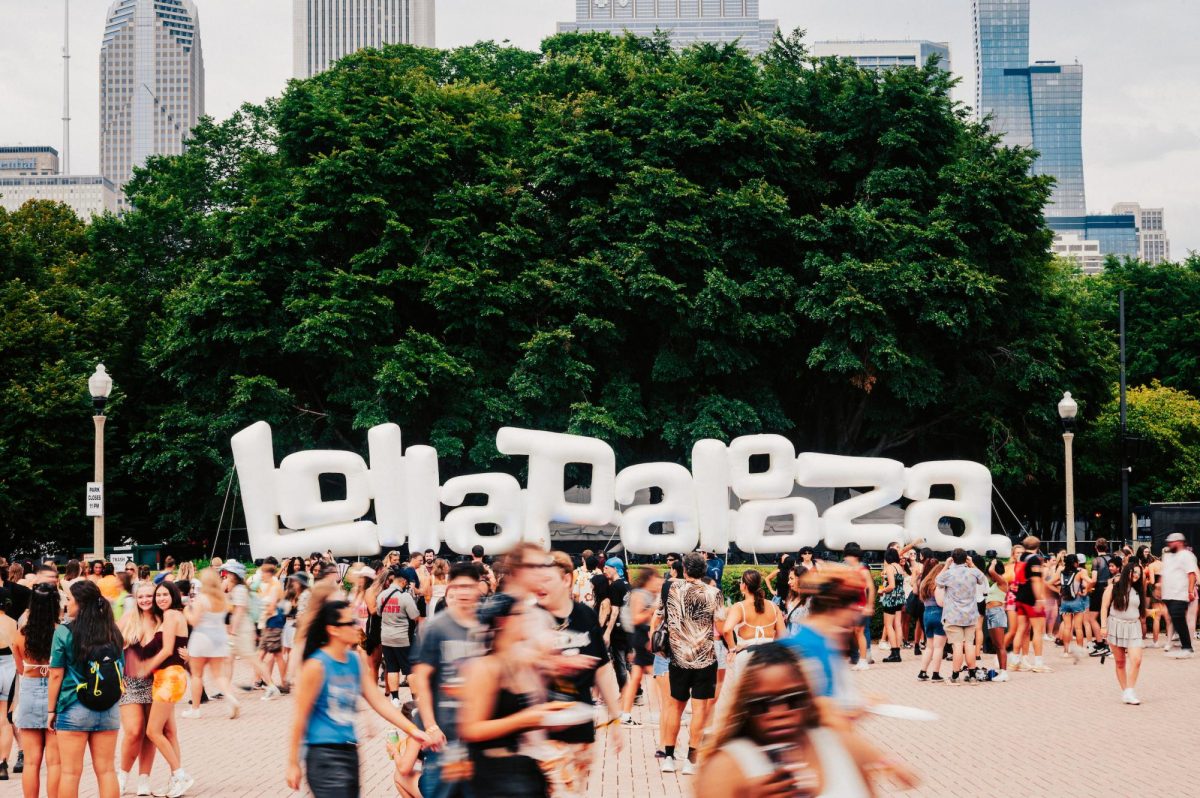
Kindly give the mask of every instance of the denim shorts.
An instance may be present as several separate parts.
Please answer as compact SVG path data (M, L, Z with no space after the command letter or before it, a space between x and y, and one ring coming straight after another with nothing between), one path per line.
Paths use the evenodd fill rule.
M945 632L942 622L942 608L937 606L925 607L923 619L923 625L926 637L929 638L940 636L945 637Z
M1078 598L1062 602L1060 606L1060 615L1065 614L1076 614L1088 611L1089 607L1089 600L1085 595Z
M58 716L56 722L56 730L63 732L84 732L117 731L120 726L119 706L115 704L107 710L97 711L90 709L78 701L74 701L62 712Z
M654 656L653 675L655 677L664 676L668 674L669 670L669 659L662 656L656 653Z
M20 699L13 718L13 725L19 729L45 729L47 724L48 678L44 677L33 677L21 676L19 687Z
M1007 614L1003 606L986 608L985 619L986 629L1007 629L1008 624L1007 619Z

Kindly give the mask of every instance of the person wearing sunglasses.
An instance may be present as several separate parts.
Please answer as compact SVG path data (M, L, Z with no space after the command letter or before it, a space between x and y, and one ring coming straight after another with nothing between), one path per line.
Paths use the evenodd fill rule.
M377 688L374 674L370 673L363 657L352 648L361 640L355 613L347 602L338 600L324 603L317 611L306 636L296 695L296 705L289 743L286 781L291 790L299 790L302 772L300 763L301 743L305 746L305 776L314 798L354 798L360 794L360 773L355 724L360 696L378 714L424 747L430 745L431 739L389 702Z
M717 719L717 736L704 755L695 789L695 798L811 798L818 795L830 798L869 798L872 794L870 777L884 773L907 787L916 786L916 777L906 768L888 759L856 733L837 731L824 725L799 658L786 647L773 641L753 648L737 687L737 694L724 716Z

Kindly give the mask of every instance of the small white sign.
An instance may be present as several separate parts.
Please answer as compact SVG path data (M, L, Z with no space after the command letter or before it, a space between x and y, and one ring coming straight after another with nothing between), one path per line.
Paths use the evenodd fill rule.
M97 482L87 482L86 505L86 515L89 517L102 517L104 514L104 490L103 483Z
M109 555L108 560L112 563L115 570L119 572L124 570L128 562L132 559L133 555L129 550L124 552L114 552Z

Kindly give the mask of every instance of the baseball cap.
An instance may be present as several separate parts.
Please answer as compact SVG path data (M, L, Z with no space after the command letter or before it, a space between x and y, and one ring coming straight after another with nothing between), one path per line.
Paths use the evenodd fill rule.
M306 587L311 587L312 580L310 573L299 571L292 574L288 577L289 580L293 580L301 583Z
M1167 536L1166 541L1167 543L1176 542L1186 542L1185 536L1181 533L1176 532Z
M244 580L246 575L246 570L244 565L234 559L225 563L221 567L221 571L233 573Z
M377 575L376 571L368 566L364 566L354 573L354 578L361 578L366 577L369 578L373 578Z
M392 570L393 575L404 578L411 584L419 584L419 578L417 573L412 567L394 567Z
M170 575L170 572L164 571L154 576L153 583L156 585L162 584Z

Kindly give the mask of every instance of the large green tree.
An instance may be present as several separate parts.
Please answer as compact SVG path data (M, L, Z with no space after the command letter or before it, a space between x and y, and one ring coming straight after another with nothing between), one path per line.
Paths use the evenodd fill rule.
M936 66L873 73L846 61L809 59L799 35L785 38L756 60L734 46L672 50L665 40L564 33L533 53L487 43L446 52L398 46L360 52L261 106L248 106L223 123L202 122L183 155L153 160L128 189L136 211L94 225L89 237L98 291L132 304L126 371L139 393L120 467L145 496L144 511L125 520L149 536L195 536L214 523L229 471L228 436L255 419L272 423L280 452L322 446L363 450L366 428L388 420L402 424L408 443L428 442L440 449L445 471L514 466L493 448L496 427L514 424L595 435L612 442L622 463L653 457L684 461L695 438L780 431L804 449L922 459L963 456L989 463L1003 486L1036 506L1054 471L1053 403L1065 385L1084 398L1107 395L1112 345L1099 320L1081 312L1079 276L1051 261L1042 215L1049 184L1029 174L1031 152L1003 146L950 98L954 79Z
M125 332L129 309L119 301L96 290L82 272L88 246L84 224L63 204L31 201L12 213L0 209L0 534L0 551L11 553L15 543L28 550L56 550L91 544L90 525L84 514L84 486L92 477L92 429L87 381L96 364L115 352ZM115 409L123 405L119 391L110 403Z

